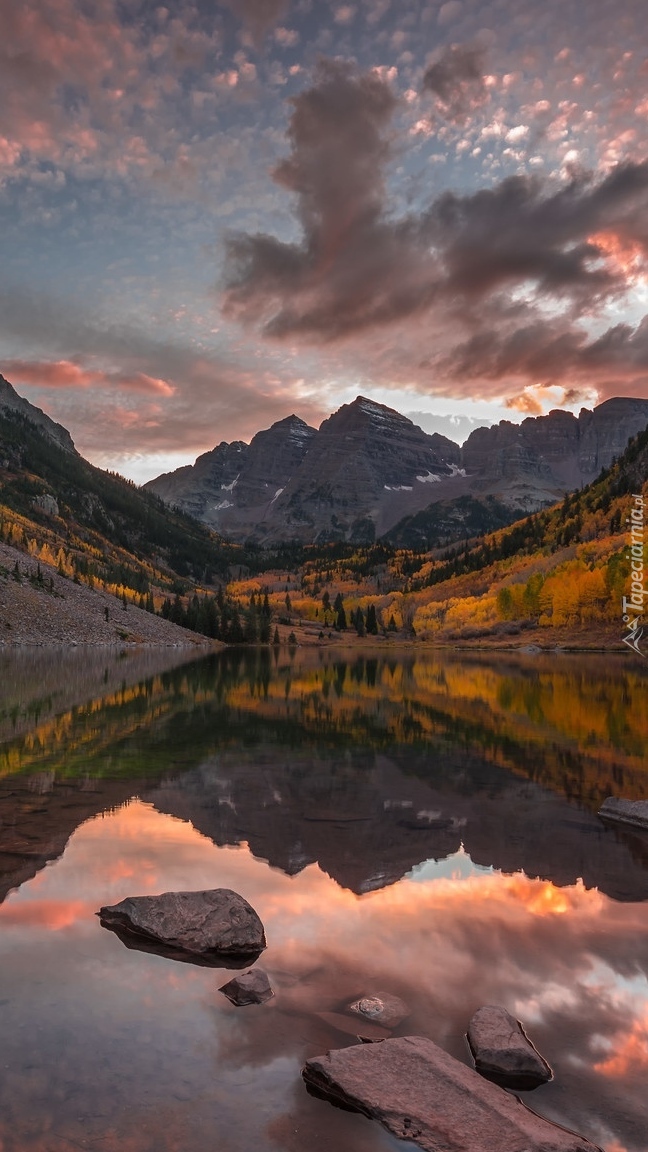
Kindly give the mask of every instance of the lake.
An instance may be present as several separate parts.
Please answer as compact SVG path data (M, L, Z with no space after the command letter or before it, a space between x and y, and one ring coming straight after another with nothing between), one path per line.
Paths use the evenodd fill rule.
M425 1035L470 1065L464 1032L475 1009L499 1003L518 1017L555 1072L554 1082L521 1096L539 1114L580 1132L609 1152L646 1152L648 1142L648 834L604 826L595 813L608 794L648 799L648 668L621 655L433 653L422 650L229 650L191 662L179 653L42 650L0 652L0 1149L4 1152L214 1152L385 1152L408 1149L370 1121L309 1096L299 1074L305 1058L354 1042L365 1029L346 1011L350 1001L382 990L405 1000L410 1016L393 1033ZM128 895L215 887L232 887L252 903L264 922L269 947L258 962L269 974L276 996L264 1005L235 1008L219 990L234 973L182 963L126 947L94 914Z

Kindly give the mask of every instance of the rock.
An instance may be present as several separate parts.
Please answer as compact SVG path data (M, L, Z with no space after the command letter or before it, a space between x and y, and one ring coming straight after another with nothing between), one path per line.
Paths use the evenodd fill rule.
M526 1035L520 1022L502 1007L489 1005L480 1009L473 1015L468 1028L468 1041L475 1060L476 1069L479 1073L504 1087L519 1089L531 1089L551 1080L553 1075L551 1068L538 1052Z
M51 516L59 517L59 506L57 500L50 494L44 493L32 499L32 505L36 508Z
M225 888L194 892L170 892L155 896L128 897L115 906L102 907L98 913L102 925L117 932L122 937L127 936L163 946L165 954L173 956L176 951L182 956L217 959L224 956L258 956L266 945L263 925L256 912L244 898L231 890Z
M259 968L255 968L233 979L219 989L235 1006L243 1006L253 1004L261 1004L275 996L265 971Z
M598 813L601 818L612 821L631 825L636 827L648 829L648 801L633 801L609 797L604 803Z
M364 997L348 1005L348 1010L361 1016L367 1020L387 1028L395 1028L410 1014L405 1003L395 996L383 993L373 995Z
M307 1060L302 1074L310 1091L340 1106L377 1120L397 1138L413 1141L427 1152L602 1152L589 1141L535 1115L517 1099L447 1054L426 1037L389 1038L378 1044L361 1044Z

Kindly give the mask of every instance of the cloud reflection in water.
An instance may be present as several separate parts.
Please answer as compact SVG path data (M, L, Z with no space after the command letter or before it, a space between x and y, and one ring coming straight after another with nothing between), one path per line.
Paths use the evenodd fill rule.
M254 858L246 846L218 848L189 825L138 800L79 827L61 859L10 896L0 910L0 951L6 999L1 1008L7 1073L0 1083L0 1146L8 1152L48 1152L80 1146L133 1152L212 1149L216 1132L220 1148L233 1152L337 1148L342 1152L382 1152L395 1144L364 1118L341 1113L305 1095L297 1074L305 1057L354 1041L316 1014L341 1012L346 1001L376 989L387 989L407 1001L413 1015L397 1031L424 1033L461 1059L469 1060L462 1035L472 1012L483 1003L501 1003L525 1020L535 1042L555 1069L557 1079L530 1099L535 1110L579 1130L610 1151L643 1152L647 1117L644 1083L648 1057L648 927L644 905L617 903L579 883L559 889L547 881L471 868L465 854L445 862L446 875L427 876L426 866L386 888L358 895L337 885L314 863L292 878ZM232 887L251 901L265 923L269 946L262 961L278 991L275 999L261 1008L235 1009L217 992L227 975L129 951L101 928L93 912L130 894L216 886Z

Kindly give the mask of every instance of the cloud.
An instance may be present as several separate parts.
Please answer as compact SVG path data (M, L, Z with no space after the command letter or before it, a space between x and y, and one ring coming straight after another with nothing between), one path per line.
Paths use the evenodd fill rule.
M598 389L603 397L618 394L620 388L628 395L644 395L648 386L648 316L635 326L616 324L598 337L588 339L584 330L562 325L563 330L556 332L556 324L550 321L541 321L504 331L482 329L469 340L456 346L449 355L445 367L450 376L467 381L491 380L499 384L512 380L534 380L534 388L508 400L509 407L532 413L545 388L562 381L567 383L563 403L571 404L590 394L592 389Z
M334 20L336 24L343 25L348 25L352 23L356 14L356 8L352 5L341 5L334 10Z
M290 126L291 154L274 169L274 181L296 195L298 216L303 234L302 245L284 243L266 235L234 234L227 241L225 315L247 323L262 317L266 334L279 337L302 333L330 341L379 321L384 310L392 315L402 291L401 308L407 313L415 307L416 276L400 276L400 285L393 280L397 262L420 263L413 236L409 241L405 229L387 224L383 218L385 199L384 169L393 152L387 130L399 102L390 85L374 72L359 74L352 65L337 61L320 61L313 86L294 99Z
M303 393L303 380L288 368L280 375L268 366L260 367L253 348L248 355L200 351L190 344L158 340L135 326L111 324L85 311L78 303L35 293L0 288L0 337L44 351L38 358L14 358L0 361L0 371L13 383L30 388L30 399L70 430L80 451L105 462L136 452L202 452L222 440L224 427L228 438L246 439L294 409L311 423L319 423L325 414L320 402Z
M598 394L592 389L565 388L561 389L555 386L537 385L529 385L519 395L509 396L505 401L505 407L534 416L543 414L548 405L555 407L560 406L580 404L590 406L595 405L598 401Z
M175 387L165 380L152 377L143 372L126 373L121 371L107 371L85 368L73 361L63 360L52 362L38 362L19 360L3 361L4 370L15 383L42 388L73 388L108 387L144 393L151 393L171 397L175 391Z
M172 19L163 7L148 19L130 18L117 0L102 0L87 13L79 0L42 0L36 5L0 5L0 180L26 179L36 188L45 180L79 176L117 180L151 178L162 166L179 167L188 142L181 126L191 112L195 88L185 94L187 75L202 70L210 78L222 43L218 18L206 30L196 7L181 3ZM54 166L55 172L43 171L41 165Z
M463 121L470 111L484 102L488 93L483 74L485 53L483 48L458 45L452 45L445 50L439 60L427 69L423 78L422 90L432 92L437 98L437 106L440 113L447 118L454 121ZM454 4L448 4L443 8L453 8Z
M595 318L608 304L622 301L648 259L648 162L621 164L605 175L580 171L561 181L516 175L475 193L444 192L418 214L395 217L386 189L386 169L395 154L392 121L401 106L387 80L376 73L359 73L350 63L321 61L312 86L294 99L289 131L290 153L274 171L274 181L294 194L302 240L290 243L265 234L234 234L228 240L223 310L228 317L259 329L265 337L315 346L345 344L366 353L374 380L396 368L396 379L438 390L468 380L481 381L487 394L514 386L516 397L529 383L581 388L589 375L605 389L624 381L636 392L646 371L647 326L616 325L594 338L580 321ZM435 351L418 355L425 341ZM391 327L391 351L384 346Z
M437 19L438 23L442 26L452 23L461 16L463 9L463 3L459 0L448 0L448 2L444 3L439 10Z
M528 415L534 416L543 415L544 407L539 398L535 395L530 388L519 395L507 398L506 402L506 407L516 411L522 412Z
M242 21L245 28L250 34L254 42L258 45L262 42L268 31L284 17L290 8L290 0L224 0L225 5Z
M274 39L277 44L284 48L296 47L300 39L299 34L295 29L291 29L284 27L277 27L274 32Z

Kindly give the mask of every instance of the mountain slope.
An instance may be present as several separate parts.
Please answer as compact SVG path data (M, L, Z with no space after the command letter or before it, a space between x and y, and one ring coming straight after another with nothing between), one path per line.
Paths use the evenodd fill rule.
M144 609L128 598L119 602L111 592L106 591L96 582L92 587L59 574L55 567L20 550L0 542L0 649L6 645L39 645L74 646L83 644L108 646L141 645L160 647L186 648L212 646L213 642Z
M220 541L207 529L185 514L169 508L153 495L140 490L130 482L92 466L75 451L63 446L21 409L0 409L0 504L59 536L67 543L72 535L80 545L94 551L104 564L130 565L134 570L148 571L152 564L168 573L170 581L178 576L203 580L206 571L224 574L229 563L239 557L236 548Z
M383 542L396 548L403 548L415 551L428 551L451 543L459 539L471 539L487 534L514 522L519 516L518 511L505 504L494 496L488 495L481 499L467 494L450 501L440 501L430 505L424 510L404 518L382 537Z
M538 629L541 636L565 635L569 642L622 646L633 631L627 623L641 624L642 606L623 612L623 597L631 595L630 525L633 509L639 509L640 524L648 498L648 429L631 439L621 458L584 489L565 496L561 503L537 513L444 558L431 559L419 566L412 580L410 615L416 634L425 638L472 639ZM647 565L646 531L631 554ZM634 650L648 656L645 645Z
M359 396L353 403L343 406L320 426L298 471L277 499L266 540L280 539L280 533L303 540L315 539L319 543L343 538L369 544L400 512L404 496L409 506L415 487L425 494L433 476L453 477L458 464L459 450L453 442L437 434L429 435L395 411Z

